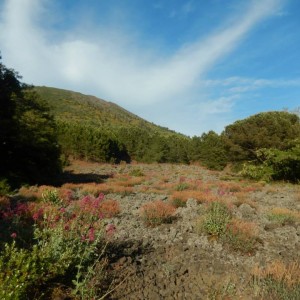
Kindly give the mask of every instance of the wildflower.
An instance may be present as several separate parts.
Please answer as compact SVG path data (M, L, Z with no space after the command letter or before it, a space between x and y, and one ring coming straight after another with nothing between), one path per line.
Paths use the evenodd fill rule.
M109 235L111 235L115 232L116 228L114 224L108 224L106 227L106 233Z
M36 212L34 213L32 217L34 221L36 221L41 217L43 216L43 209L41 208Z
M90 242L93 242L95 239L95 231L93 227L92 226L89 230L88 234L88 238Z
M17 236L17 235L14 231L11 235L11 236L14 240Z
M104 194L102 193L100 193L97 198L98 200L102 201L104 198Z

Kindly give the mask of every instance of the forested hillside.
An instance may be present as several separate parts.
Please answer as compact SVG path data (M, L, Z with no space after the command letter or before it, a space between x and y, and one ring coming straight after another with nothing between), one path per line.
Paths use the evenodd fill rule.
M1 166L0 181L14 184L31 183L41 183L55 178L61 168L61 164L66 162L71 158L102 162L118 163L122 161L128 162L187 163L196 162L210 169L221 170L230 163L245 176L258 180L286 180L298 183L300 176L300 124L299 115L283 111L277 111L260 113L228 125L220 135L212 131L192 138L146 121L115 104L93 97L70 91L45 87L30 87L20 81L20 76L14 71L1 64L1 101L0 138Z
M36 92L47 102L56 120L59 134L58 138L64 154L69 156L103 162L120 162L121 160L129 162L133 160L145 162L182 162L186 163L189 161L188 154L189 138L166 128L155 125L140 118L115 104L98 98L60 89L45 87L35 87Z

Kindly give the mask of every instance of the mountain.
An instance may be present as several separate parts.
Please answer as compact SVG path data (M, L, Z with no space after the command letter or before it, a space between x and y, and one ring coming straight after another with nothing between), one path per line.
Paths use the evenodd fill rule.
M187 136L149 122L115 104L89 95L84 95L80 93L56 88L41 86L34 89L39 95L48 105L56 120L59 134L59 141L64 154L72 157L89 159L99 161L117 161L124 160L128 161L135 160L145 162L188 162L187 156L188 151L187 147L190 140Z
M184 135L168 129L164 127L156 125L143 119L112 102L109 102L91 95L85 95L77 92L50 87L40 86L34 88L35 90L45 102L46 101L55 117L55 118L64 120L67 119L74 121L84 122L93 125L108 127L118 127L122 126L129 127L133 127L138 126L162 135L169 136L173 135L178 136L185 137Z

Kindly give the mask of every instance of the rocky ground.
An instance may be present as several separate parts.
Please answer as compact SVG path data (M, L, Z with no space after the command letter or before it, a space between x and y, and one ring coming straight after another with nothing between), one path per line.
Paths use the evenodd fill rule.
M123 192L111 192L106 195L107 199L117 200L121 209L118 215L105 221L108 225L113 224L116 230L110 241L109 249L110 275L113 279L112 291L108 297L110 299L267 299L272 296L261 296L252 276L256 266L264 267L273 262L294 263L298 268L293 276L300 276L299 268L300 258L300 192L299 185L280 183L273 184L248 182L235 177L228 173L211 172L198 166L170 165L122 165L118 166L95 164L89 164L77 162L68 168L71 176L81 175L94 176L102 182L98 185L113 184L121 184L125 188ZM147 226L141 216L140 208L145 204L155 200L169 202L178 194L197 189L209 191L221 200L229 204L234 218L254 223L258 231L254 251L245 252L233 249L224 241L199 230L199 225L209 203L190 197L186 202L186 206L177 208L171 223L157 226ZM283 219L273 219L269 216L275 210L294 217ZM292 297L284 299L297 299Z

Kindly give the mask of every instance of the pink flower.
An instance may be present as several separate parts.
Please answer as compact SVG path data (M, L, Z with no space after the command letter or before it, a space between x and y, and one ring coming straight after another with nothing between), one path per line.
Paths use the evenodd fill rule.
M92 242L95 240L95 231L93 227L89 229L88 236L89 241Z
M109 235L115 234L114 233L116 230L116 228L114 224L108 224L106 227L106 233Z
M11 236L14 240L17 236L17 235L14 231L11 235Z

